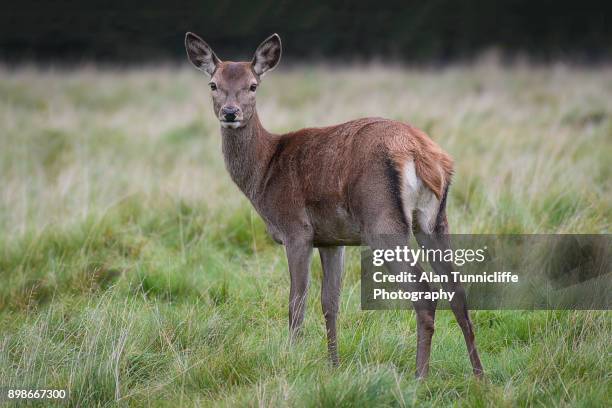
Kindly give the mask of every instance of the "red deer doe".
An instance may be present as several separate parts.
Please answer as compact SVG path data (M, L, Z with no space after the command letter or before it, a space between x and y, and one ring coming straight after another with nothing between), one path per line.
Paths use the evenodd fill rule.
M256 49L252 62L221 61L204 41L194 33L186 33L185 44L188 58L195 67L209 76L214 112L220 121L223 153L226 167L233 181L248 198L265 223L273 239L285 246L290 275L289 314L290 339L294 339L299 333L303 322L309 278L310 261L313 247L318 247L323 271L321 302L326 324L329 356L334 365L338 364L336 325L344 258L344 246L366 244L373 248L381 245L380 236L403 236L407 245L414 223L427 237L437 237L447 246L448 225L445 208L453 163L451 158L423 132L407 124L380 118L364 118L329 127L308 128L281 135L268 132L261 123L256 110L256 92L264 74L276 67L281 57L281 40L277 34L270 36ZM429 300L414 302L417 324L416 376L420 378L427 376L436 305ZM463 332L474 373L480 377L483 371L475 344L473 328L468 313L465 295L461 287L449 282L444 289L456 292L451 307ZM449 274L448 265L433 265L437 274ZM429 284L421 283L418 290L428 290Z

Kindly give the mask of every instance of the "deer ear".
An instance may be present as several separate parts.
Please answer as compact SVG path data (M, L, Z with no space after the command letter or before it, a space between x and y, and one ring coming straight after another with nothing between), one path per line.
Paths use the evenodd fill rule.
M282 51L281 40L278 34L273 34L261 43L255 52L252 62L252 66L254 71L257 75L262 76L267 72L275 68L278 64L280 60Z
M196 68L206 73L207 75L212 76L220 62L221 62L207 43L194 33L187 32L185 38L185 46L189 60Z

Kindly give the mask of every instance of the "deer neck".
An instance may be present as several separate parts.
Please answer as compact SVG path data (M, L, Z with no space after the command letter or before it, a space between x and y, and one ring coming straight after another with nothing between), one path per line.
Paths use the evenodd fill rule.
M264 129L255 111L245 126L235 129L221 127L222 141L222 150L226 167L232 179L243 192L251 201L255 200L264 175L277 142L275 137Z

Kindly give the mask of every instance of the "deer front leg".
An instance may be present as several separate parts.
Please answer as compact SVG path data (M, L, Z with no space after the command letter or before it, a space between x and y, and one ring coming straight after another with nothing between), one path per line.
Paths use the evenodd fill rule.
M321 302L323 314L325 318L329 355L332 365L337 366L339 362L337 350L336 324L338 311L344 261L344 247L327 247L319 249L323 272L323 276L321 292Z
M312 247L311 243L305 240L294 240L286 244L286 251L290 276L289 315L289 322L290 338L293 342L299 336L301 329L304 317L309 280L310 261L312 252Z

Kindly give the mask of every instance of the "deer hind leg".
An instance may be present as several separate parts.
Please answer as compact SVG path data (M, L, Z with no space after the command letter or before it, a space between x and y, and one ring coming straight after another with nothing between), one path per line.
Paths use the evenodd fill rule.
M421 379L427 376L429 368L429 362L432 338L434 331L434 323L435 319L436 303L428 300L421 299L412 303L416 313L417 331L416 374L417 378ZM377 235L366 242L372 250L381 249L393 249L398 246L402 247L407 245L410 237L408 230L401 235ZM414 292L427 292L431 291L430 285L426 282L401 283L401 289L405 291ZM387 262L385 264L390 274L397 275L405 271L410 264L406 263ZM411 272L419 276L423 270L418 263L411 267Z
M435 204L437 210L438 206L436 197L432 194L433 198L423 193L426 189L417 174L413 161L408 161L402 166L401 177L401 199L404 215L412 231L412 223L415 218L418 226L426 222L433 212L429 209ZM416 377L420 379L424 378L428 375L431 345L434 329L437 303L427 300L422 300L414 303L417 323L417 345L416 368ZM409 289L424 292L430 292L432 287L426 282L420 282L417 288ZM419 277L423 270L417 262L413 268L413 272Z
M417 211L417 218L421 232L416 235L418 243L428 249L440 249L444 251L450 248L449 230L445 207L445 196L442 207L433 193L429 191L422 193L418 200ZM439 262L431 262L436 274L449 276L448 282L442 284L445 291L454 292L455 296L451 302L451 308L463 333L473 371L476 376L482 376L483 370L476 346L473 325L470 319L464 288L459 282L454 282L450 273L453 269L450 263L439 260Z
M421 300L414 303L417 323L417 343L416 366L416 379L422 379L428 376L429 364L432 339L434 333L435 315L437 305L436 301ZM432 291L428 283L424 282L419 284L418 291ZM423 271L418 262L413 269L413 273L416 273L418 277Z
M408 245L410 237L412 210L405 212L403 219L401 212L383 207L377 209L378 217L370 222L366 232L365 241L371 249L393 249L398 246L402 247ZM424 378L428 375L430 352L434 326L436 303L428 300L420 300L412 303L416 313L417 331L416 378ZM415 282L400 285L402 290L414 292L422 292L431 291L428 282ZM397 275L406 270L407 263L396 263L390 262L386 264L390 273ZM421 269L419 265L415 264L411 271L420 275Z

